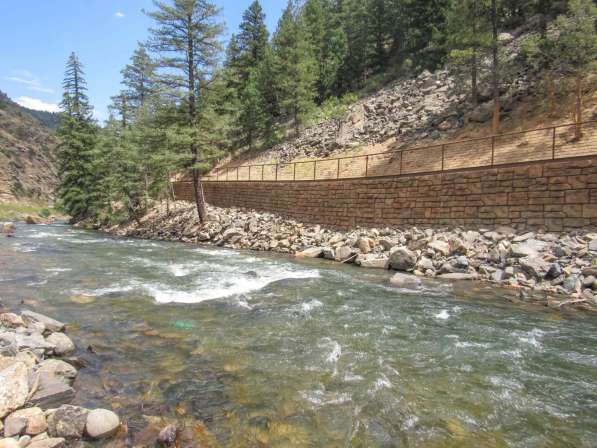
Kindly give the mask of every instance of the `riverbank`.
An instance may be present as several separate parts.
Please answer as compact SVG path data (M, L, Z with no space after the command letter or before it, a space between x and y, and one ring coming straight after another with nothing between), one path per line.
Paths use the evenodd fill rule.
M346 232L305 224L268 213L209 207L210 221L204 226L199 225L193 204L179 202L170 205L158 204L140 221L100 229L109 234L139 238L215 245L228 248L285 253L298 257L321 258L367 268L388 269L398 271L392 282L395 286L412 285L433 278L449 281L476 280L518 290L519 299L558 309L572 307L597 313L597 232L581 231L559 233L523 232L504 226L493 229L420 229L415 227L400 229L356 229ZM80 223L84 227L90 223Z
M118 433L122 436L126 436L126 426L121 425L119 415L108 409L90 409L70 404L75 395L74 382L83 363L74 355L76 348L72 340L64 333L67 327L64 323L30 310L25 310L18 314L10 312L0 302L0 436L0 448L58 448L81 439L96 440L111 438Z

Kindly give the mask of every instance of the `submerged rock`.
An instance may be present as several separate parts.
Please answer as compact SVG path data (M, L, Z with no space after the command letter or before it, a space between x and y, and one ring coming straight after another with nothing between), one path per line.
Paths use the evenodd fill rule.
M322 256L323 252L323 248L321 247L313 247L304 250L300 252L297 252L295 256L299 258L318 258Z
M414 275L405 274L401 273L395 273L390 280L390 285L397 287L417 287L421 285L421 279Z

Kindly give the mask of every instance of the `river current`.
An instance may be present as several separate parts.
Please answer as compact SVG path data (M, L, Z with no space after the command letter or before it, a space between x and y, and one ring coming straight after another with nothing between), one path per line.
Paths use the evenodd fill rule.
M396 289L388 286L389 272L362 269L316 260L298 261L288 257L172 243L119 239L58 224L43 226L18 226L15 238L0 238L0 299L11 308L31 308L70 323L68 333L78 345L78 355L85 364L75 384L77 404L111 407L124 417L132 435L142 434L148 424L158 418L203 422L209 446L242 447L597 447L597 318L579 313L561 313L506 301L505 292L477 284L426 283L420 290Z

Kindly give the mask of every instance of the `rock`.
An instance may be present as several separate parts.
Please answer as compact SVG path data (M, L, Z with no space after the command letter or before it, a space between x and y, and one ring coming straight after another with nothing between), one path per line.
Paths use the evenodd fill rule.
M439 278L451 280L477 280L480 276L476 273L445 273L447 274L442 274L438 276Z
M0 227L0 233L2 233L8 235L12 235L15 233L16 229L14 223L10 222L6 222L1 224Z
M397 243L396 241L388 239L389 238L383 238L379 240L380 247L381 246L382 247L384 251L388 251L392 249Z
M44 324L46 329L52 332L59 332L65 330L65 324L42 314L27 310L22 312L22 316L25 322L40 322Z
M22 362L17 362L1 371L0 372L0 419L24 405L27 399L29 392L29 373L26 364Z
M171 423L161 430L158 436L158 441L162 446L167 447L173 446L175 444L178 431L177 427Z
M59 437L69 439L78 439L82 437L84 433L89 412L87 409L81 407L69 405L62 405L52 413L51 413L47 420L48 426L48 434L53 437Z
M90 304L95 302L97 297L88 295L84 295L80 294L82 295L75 295L70 297L70 301L74 303L85 305L86 304Z
M234 228L230 228L225 231L222 235L221 241L224 242L231 240L234 237L241 237L245 235L244 231L242 229Z
M363 254L367 254L371 251L372 247L372 243L370 239L366 237L359 237L356 242L356 246Z
M533 239L530 239L522 243L513 244L511 247L511 252L512 256L520 258L525 257L532 257L536 258L539 254L547 248L548 244L542 241Z
M532 257L525 257L520 260L520 264L523 271L536 278L540 279L545 278L547 274L550 270L552 266L547 262L540 258Z
M27 426L27 421L25 418L15 417L10 418L10 416L5 419L4 425L4 437L12 437L21 435L25 430Z
M460 238L453 237L449 239L450 254L455 254L464 255L467 253L467 249L464 243Z
M505 32L501 32L503 33L499 33L498 37L498 41L502 43L507 43L512 41L513 39L514 41L514 37L512 34Z
M545 276L545 278L550 279L555 279L559 277L563 274L563 271L559 263L554 263L552 264L551 264Z
M47 430L47 423L45 415L42 409L38 407L33 407L31 408L27 408L15 411L6 418L5 423L7 427L13 420L20 421L24 421L25 425L22 431L26 434L34 436L42 433Z
M60 448L64 447L65 443L65 438L46 438L35 441L32 441L27 448Z
M24 327L25 323L21 317L13 313L4 313L0 315L0 325L11 328Z
M34 395L30 398L29 402L44 409L52 408L58 406L63 403L68 403L74 398L75 392L73 388L62 382L51 382L43 383L41 380L39 388Z
M335 252L333 248L332 248L327 247L323 249L323 258L330 260L335 260Z
M97 439L109 437L117 431L120 425L120 420L117 414L109 410L103 409L94 409L87 416L85 429L87 434L92 438Z
M71 354L75 351L75 346L71 339L63 333L54 333L46 338L46 341L55 346L54 350L54 354L58 356L65 356Z
M372 254L367 255L359 255L355 261L356 264L364 268L387 269L388 265L388 257L382 257Z
M417 268L423 272L434 269L434 265L432 260L426 257L422 257L418 262L416 266Z
M3 438L5 439L0 439L0 448L20 448L20 447L17 440L13 438Z
M416 265L417 257L415 253L405 247L396 247L390 252L389 263L390 267L396 270L401 271L410 271L414 269Z
M411 275L402 273L395 273L390 280L390 285L397 287L417 287L421 285L421 279L415 275Z
M595 240L590 241L588 245L588 249L591 251L593 251L597 252L597 239L593 239Z
M493 280L495 282L500 283L504 278L505 277L504 273L505 272L500 269L496 269L491 275L491 280Z
M448 243L444 241L439 240L435 240L428 243L428 247L432 248L435 251L440 253L444 256L448 256L450 252L450 247Z
M453 266L459 269L466 269L468 268L470 264L469 259L465 256L462 255L458 257L453 261Z
M40 384L59 382L68 385L72 384L78 373L76 369L70 364L64 361L55 359L48 359L41 362L37 370L37 373L40 377Z
M353 253L353 251L351 247L345 245L338 247L335 251L335 260L340 262L344 262L348 260L352 257Z
M20 437L18 442L20 447L21 448L25 448L30 445L31 440L31 436L27 435Z
M484 123L488 121L492 117L493 109L493 102L489 102L491 103L482 104L472 111L469 116L469 121L477 123Z
M299 258L318 258L322 256L324 248L320 247L312 247L296 253L295 256Z
M42 222L44 221L40 218L35 216L29 215L28 214L25 218L25 219L26 224L35 225L44 223Z

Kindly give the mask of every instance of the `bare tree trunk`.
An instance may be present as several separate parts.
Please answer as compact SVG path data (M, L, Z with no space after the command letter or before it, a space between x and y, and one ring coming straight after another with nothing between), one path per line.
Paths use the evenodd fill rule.
M471 91L471 98L473 107L476 107L478 104L478 85L477 54L477 48L474 46L471 64L471 82L472 86Z
M555 84L552 75L548 74L546 77L546 83L549 105L549 116L555 116L557 111Z
M495 135L499 132L500 122L500 102L499 79L499 72L498 38L497 19L497 0L492 0L492 14L491 12L492 20L493 43L492 54L492 81L494 105L492 125L492 131Z
M582 76L579 74L577 74L576 79L576 86L575 93L576 97L575 114L575 121L576 125L575 130L575 137L578 141L582 136L582 124L581 126L582 120Z

